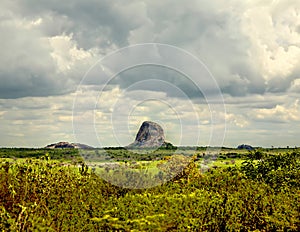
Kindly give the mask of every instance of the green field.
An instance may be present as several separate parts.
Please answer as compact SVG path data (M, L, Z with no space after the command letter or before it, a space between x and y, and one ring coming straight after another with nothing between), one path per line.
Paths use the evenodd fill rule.
M74 149L2 149L0 151L0 231L300 231L300 154L298 149L259 149L251 151L224 148L208 154L203 154L206 148L192 149L186 148L179 151L161 150L148 153L144 151L140 154L122 149L99 149L80 152Z

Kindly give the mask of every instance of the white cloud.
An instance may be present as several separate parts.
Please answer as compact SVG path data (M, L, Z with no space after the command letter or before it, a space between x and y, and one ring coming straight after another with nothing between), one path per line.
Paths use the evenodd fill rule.
M272 91L285 91L289 86L292 80L290 76L296 71L300 74L298 69L300 57L300 35L297 31L300 21L299 9L300 5L299 1L273 1L259 4L255 3L251 4L249 8L244 11L242 18L242 29L246 36L247 35L251 42L251 46L247 51L251 58L254 64L258 67L261 74L269 85L268 89Z
M300 93L300 78L294 80L290 89L291 92Z
M250 124L249 123L245 118L240 115L232 114L233 113L228 113L225 115L226 121L227 126L228 124L232 123L237 126L243 128Z
M253 110L253 117L259 120L269 121L274 122L278 122L289 123L295 121L299 121L300 119L300 112L299 99L296 99L294 103L287 105L277 105L273 108L269 109L259 109Z
M86 51L82 49L77 48L77 46L72 37L73 36L60 35L62 36L57 36L48 38L48 39L53 50L51 53L51 55L56 62L56 63L58 67L58 71L63 73L68 71L72 69L76 69L78 65L82 68L87 69L88 65L87 67L82 66L82 61L83 63L87 60L89 60L93 58L93 53L90 51Z

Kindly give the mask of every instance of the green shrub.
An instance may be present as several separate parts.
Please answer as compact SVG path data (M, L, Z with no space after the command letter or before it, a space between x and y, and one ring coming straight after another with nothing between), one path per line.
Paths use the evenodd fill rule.
M16 161L14 163L0 162L0 231L7 231L296 231L300 231L299 204L300 200L298 154L285 154L277 157L265 155L262 162L258 162L253 159L246 160L242 169L236 168L217 169L201 175L194 161L180 156L168 157L159 167L164 174L177 173L172 181L166 182L162 185L146 189L127 189L115 186L105 181L90 171L83 163L79 170L77 166L62 166L59 162L46 159L41 160L29 159L24 162ZM126 178L126 172L120 174L117 178Z

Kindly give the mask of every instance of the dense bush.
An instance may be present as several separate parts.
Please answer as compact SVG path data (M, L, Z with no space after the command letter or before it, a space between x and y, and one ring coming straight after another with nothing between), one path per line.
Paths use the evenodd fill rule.
M79 170L77 166L63 166L58 162L46 160L29 159L25 162L2 162L0 168L0 231L7 231L100 231L112 231L116 230L127 231L253 231L300 231L299 204L300 200L299 179L299 161L297 155L288 154L277 157L266 156L261 163L251 158L244 164L243 171L238 168L218 169L203 174L199 173L196 163L187 163L185 170L178 163L187 162L181 157L165 158L169 165L162 165L160 170L168 172L177 167L181 170L174 180L150 189L126 189L111 185L92 173L83 164ZM283 185L282 180L285 171L292 171L288 174L288 184ZM281 190L274 184L277 180Z
M253 153L250 153L247 160L243 164L242 169L247 177L253 179L263 181L278 190L285 187L289 186L293 186L299 188L300 184L299 180L300 178L300 161L299 163L300 154L296 152L280 154L264 154L261 152L257 151Z

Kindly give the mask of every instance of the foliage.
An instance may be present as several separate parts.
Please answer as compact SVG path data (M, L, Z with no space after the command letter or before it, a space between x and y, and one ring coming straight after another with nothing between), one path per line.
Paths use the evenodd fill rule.
M299 163L300 153L295 152L280 154L264 154L259 151L253 152L255 153L250 153L247 160L243 164L242 169L247 177L253 179L263 181L271 186L276 189L280 189L282 188L291 186L299 188L300 171L300 161Z
M168 180L172 179L173 182L179 181L190 180L190 178L196 178L200 177L200 173L197 167L198 165L193 161L196 159L196 155L191 158L182 155L174 154L176 155L164 157L167 162L162 162L162 163L158 165L158 168L166 174L166 179Z
M44 156L47 152L52 159L71 159L75 157L79 157L79 154L77 149L57 149L37 148L0 148L0 158L30 158L28 157L36 158L40 158Z
M299 154L288 153L276 156L263 154L262 161L257 161L249 155L249 159L244 163L242 170L238 168L216 169L203 174L199 173L196 163L181 156L167 157L160 165L161 171L172 174L174 170L179 170L172 181L167 182L160 186L146 189L127 189L115 186L105 181L94 174L83 162L79 168L78 164L65 166L61 162L50 160L48 155L38 159L28 159L23 162L10 162L4 161L0 163L0 231L7 231L174 231L300 231L299 205L300 199L299 181ZM288 182L283 185L283 180Z

